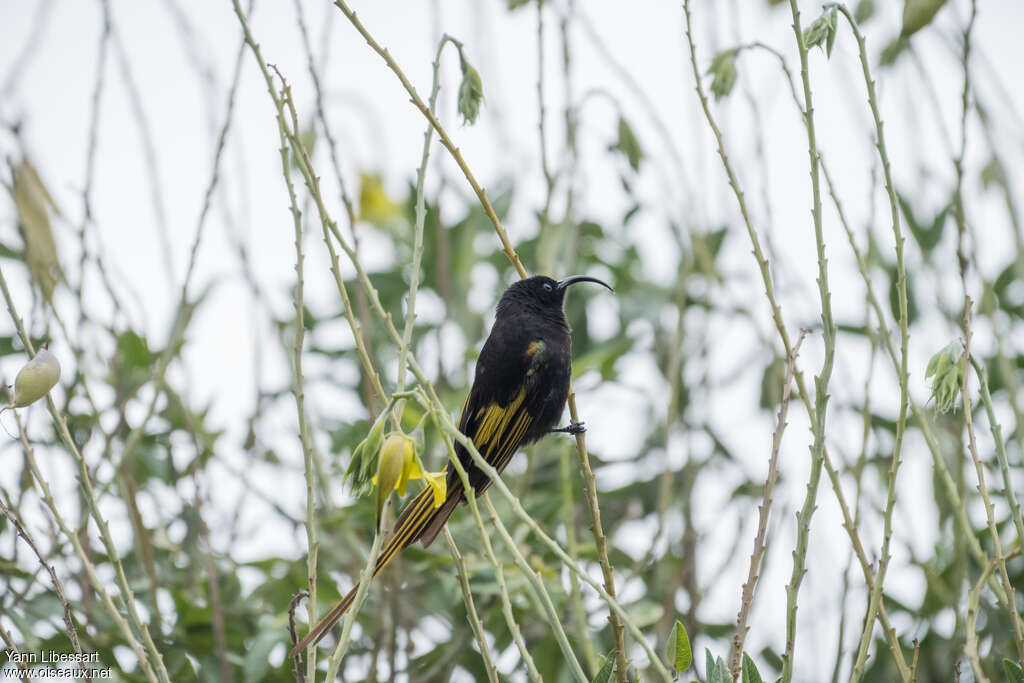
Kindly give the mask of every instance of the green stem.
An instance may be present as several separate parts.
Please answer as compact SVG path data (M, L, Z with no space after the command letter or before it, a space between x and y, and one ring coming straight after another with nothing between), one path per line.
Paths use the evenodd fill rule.
M364 567L358 578L358 588L352 605L345 617L341 636L335 649L329 657L327 671L324 679L325 683L330 683L337 680L339 667L348 649L350 641L352 628L358 616L372 580L375 565L380 552L384 536L383 532L391 526L390 519L390 505L385 505L381 515L381 519ZM309 681L315 681L314 675L310 674Z
M1024 518L1022 518L1021 508L1015 494L1001 427L997 419L987 380L987 374L984 368L972 355L970 361L978 377L980 385L982 402L985 408L995 442L996 454L999 463L1012 518L1018 538L1018 544L1024 547Z
M904 238L901 230L898 205L895 193L884 135L884 129L879 112L873 79L870 74L869 65L864 39L852 16L843 5L836 6L847 20L857 40L861 62L868 93L868 99L876 129L877 143L889 201L897 261L897 282L901 347L898 374L900 389L900 404L888 477L886 506L883 516L883 544L874 583L870 590L867 615L849 681L859 681L863 673L875 617L880 603L886 570L891 557L889 548L892 534L892 518L894 509L896 478L900 463L900 456L906 425L909 402L908 379L908 345L909 341L906 276L904 261Z
M498 683L498 676L490 652L482 622L478 615L469 582L465 560L454 541L447 524L442 531L455 564L464 602L467 608L467 617L480 649L486 672L490 683ZM502 576L499 589L507 593ZM516 630L517 646L522 636Z
M438 134L441 142L451 155L471 186L480 201L485 213L493 225L498 235L505 253L522 278L527 277L527 273L509 239L488 198L485 191L479 184L466 163L462 155L430 108L424 102L388 50L380 45L366 29L344 0L336 0L334 4L338 7L371 48L382 57L387 65L396 75L409 95L413 103L427 119Z
M787 588L787 626L786 649L783 660L782 681L788 683L792 678L794 662L793 657L796 635L797 596L804 574L811 519L816 508L817 490L824 458L828 388L833 366L835 351L835 324L832 317L827 264L822 226L818 151L817 150L808 62L808 52L800 22L800 15L796 0L790 0L794 31L800 58L804 98L804 121L807 133L813 200L812 209L818 265L818 282L824 342L824 358L821 371L815 379L815 413L812 423L813 438L811 467L805 500L798 516L798 529L792 576ZM867 622L873 625L874 619L872 614Z
M1024 631L1022 627L1020 615L1016 607L1015 592L1006 568L1006 559L1004 555L993 508L985 481L984 470L977 447L973 425L973 419L969 389L969 360L971 356L971 330L970 326L971 300L966 297L964 313L964 350L961 360L961 371L962 377L961 394L964 418L968 436L968 448L974 465L978 483L977 488L983 500L989 534L993 545L994 557L1007 597L1007 607L1010 617L1019 661L1024 661Z
M115 573L115 577L131 622L140 635L149 657L140 657L143 668L150 669L149 658L155 666L156 677L163 683L170 683L169 676L160 653L138 611L135 597L127 578L118 552L105 519L99 509L89 468L82 454L70 433L65 418L58 410L51 396L47 393L46 400L48 410L56 426L59 437L76 462L79 470L78 478L91 515L99 531L101 539ZM0 270L0 289L23 346L30 356L35 356L35 349L18 314L2 270ZM70 537L74 534L64 531Z

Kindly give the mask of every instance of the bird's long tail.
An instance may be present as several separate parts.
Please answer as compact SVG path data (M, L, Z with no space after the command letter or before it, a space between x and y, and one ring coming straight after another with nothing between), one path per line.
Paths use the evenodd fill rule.
M451 514L458 502L459 497L450 495L440 507L434 508L432 488L427 487L416 496L402 511L395 523L393 533L377 559L371 580L377 576L390 562L399 551L418 540L424 533L428 526L439 529ZM353 603L359 587L358 581L352 588L315 626L291 651L291 656L318 642L337 624ZM431 536L424 541L434 540Z

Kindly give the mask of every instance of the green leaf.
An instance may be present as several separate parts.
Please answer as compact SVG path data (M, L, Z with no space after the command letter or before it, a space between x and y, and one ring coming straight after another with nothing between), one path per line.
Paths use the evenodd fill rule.
M623 154L634 171L638 171L640 162L644 159L644 153L632 129L624 117L619 117L618 124L618 128L617 132L618 138L612 149L617 150Z
M742 662L742 683L764 683L752 659L744 652Z
M16 250L0 242L0 257L16 260L20 261L24 259L24 255L22 251Z
M253 641L247 645L243 669L244 683L253 683L264 680L269 668L269 653L277 643L282 641L282 636L277 630L260 632Z
M1006 187L1006 173L998 158L993 156L980 172L980 178L983 188L987 190L994 186Z
M1008 658L1004 658L1002 661L1005 675L1007 683L1024 683L1024 672L1018 663Z
M614 670L615 658L617 651L613 649L608 654L601 657L599 670L592 680L592 683L608 683L611 679Z
M876 9L874 0L860 0L857 4L854 10L854 20L859 25L865 23L873 17Z
M671 661L676 672L681 672L687 670L691 665L693 660L691 648L687 632L683 624L677 619L668 637L667 646L667 657Z
M786 363L781 357L775 356L772 361L765 369L762 376L760 390L759 409L774 411L781 401L784 388Z
M721 658L714 658L711 653L710 650L706 649L706 675L707 683L732 683L731 675L727 666Z
M111 382L115 387L122 398L132 395L149 379L150 369L154 359L154 355L150 350L145 339L133 331L129 330L117 335L117 352L114 360L111 364Z
M926 259L941 240L948 216L952 209L952 204L948 204L938 211L929 224L918 219L906 195L897 192L898 201L903 215L912 234L920 246Z
M60 277L61 270L51 224L51 214L61 215L48 190L32 164L26 158L14 170L12 195L15 203L21 233L24 240L24 260L30 271L33 279L45 296L49 300Z
M882 51L879 58L879 64L883 67L888 67L893 65L901 55L902 56L908 49L910 44L907 38L898 36L891 41Z
M900 37L905 38L909 37L929 24L941 8L946 4L946 0L905 0Z

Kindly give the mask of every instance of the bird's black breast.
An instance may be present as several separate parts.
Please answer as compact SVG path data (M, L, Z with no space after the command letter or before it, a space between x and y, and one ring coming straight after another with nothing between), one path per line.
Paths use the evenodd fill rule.
M481 351L476 367L474 381L460 420L460 430L470 438L488 461L499 470L503 469L516 449L538 439L551 430L560 419L568 393L571 373L571 344L568 327L560 311L558 317L538 315L529 310L498 316ZM473 463L468 454L459 448L460 459L465 466L478 493L490 481Z

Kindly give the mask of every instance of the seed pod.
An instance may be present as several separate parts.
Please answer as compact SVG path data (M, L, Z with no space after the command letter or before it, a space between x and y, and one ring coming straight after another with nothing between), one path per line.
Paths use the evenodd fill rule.
M28 406L46 395L59 381L61 370L60 364L56 357L48 350L44 348L39 350L35 356L20 370L16 378L14 397L11 407L19 408Z

